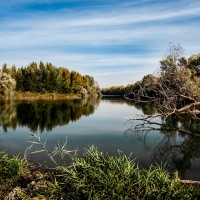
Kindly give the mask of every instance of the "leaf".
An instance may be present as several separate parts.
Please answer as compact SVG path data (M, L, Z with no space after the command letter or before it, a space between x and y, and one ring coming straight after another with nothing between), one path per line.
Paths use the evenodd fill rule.
M37 151L31 152L31 154L42 153L40 152L45 152L45 150L39 150Z
M37 137L37 135L33 133L31 133L32 138L33 137Z
M26 141L33 144L40 144L42 143L31 141Z

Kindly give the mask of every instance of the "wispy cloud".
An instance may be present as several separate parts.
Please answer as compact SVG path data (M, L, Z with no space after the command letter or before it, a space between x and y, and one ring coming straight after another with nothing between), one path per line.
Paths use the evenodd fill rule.
M181 0L164 2L151 0L135 1L98 1L98 0L85 3L85 1L66 1L62 0L55 2L51 0L39 1L30 1L18 0L16 1L2 1L0 11L0 22L1 26L0 35L0 64L7 62L8 64L25 65L34 60L38 61L40 60L52 62L52 64L66 66L72 68L85 74L89 73L95 77L103 87L112 85L125 84L136 81L147 73L153 72L159 66L159 61L163 56L169 42L180 43L186 50L187 55L200 52L200 46L199 34L200 30L200 2L193 0L189 1L185 0Z

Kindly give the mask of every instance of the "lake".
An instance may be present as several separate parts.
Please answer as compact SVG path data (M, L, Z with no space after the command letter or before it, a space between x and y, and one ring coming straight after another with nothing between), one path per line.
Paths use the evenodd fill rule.
M147 167L153 163L167 163L170 170L178 170L183 179L187 179L200 180L200 138L185 134L175 131L169 132L167 127L176 126L187 127L188 123L193 127L200 129L200 125L196 125L188 119L180 121L169 121L160 129L151 129L147 131L134 131L134 127L140 122L136 121L128 121L126 117L145 114L152 114L154 111L152 107L146 104L142 105L138 105L119 97L106 97L108 98L83 100L52 100L46 101L42 100L32 101L19 100L15 101L0 101L0 149L11 154L18 154L22 155L31 144L29 141L36 141L31 137L31 133L35 133L39 134L42 140L47 142L47 147L50 152L57 143L64 144L67 138L67 148L70 150L78 149L78 155L81 156L85 149L93 145L99 149L112 155L116 155L119 150L128 155L132 152L132 157L136 159L142 167ZM30 154L30 159L39 162L44 166L52 166L45 153L39 154ZM41 149L38 145L33 145L32 151Z

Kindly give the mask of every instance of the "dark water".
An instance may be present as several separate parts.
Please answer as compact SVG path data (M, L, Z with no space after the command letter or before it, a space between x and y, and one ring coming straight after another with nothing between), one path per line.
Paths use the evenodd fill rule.
M154 113L154 109L149 105L135 105L130 101L126 101L120 98L108 98L104 99L75 100L43 101L0 101L0 149L12 154L23 154L30 145L29 141L34 141L31 137L31 133L35 133L39 134L42 140L47 140L47 148L51 151L58 141L63 144L67 137L67 147L70 151L77 148L80 156L84 150L83 149L93 145L99 149L114 155L119 149L129 156L130 152L135 159L139 162L141 166L146 167L153 163L163 163L167 162L170 169L174 170L178 170L182 178L189 179L200 180L200 138L178 132L174 129L173 131L168 131L169 127L179 127L200 129L200 126L195 124L191 119L186 119L178 121L173 119L166 122L158 129L143 131L133 131L133 128L140 122L128 122L125 117L143 114L150 114ZM46 154L42 153L40 154L30 155L30 158L42 163L47 159ZM38 145L34 145L32 150L41 149ZM51 165L47 161L45 165Z

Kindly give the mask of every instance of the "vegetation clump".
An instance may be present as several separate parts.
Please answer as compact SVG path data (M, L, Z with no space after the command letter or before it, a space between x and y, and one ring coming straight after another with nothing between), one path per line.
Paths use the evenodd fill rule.
M198 186L188 183L186 184L180 180L177 174L171 176L165 167L156 166L152 166L147 170L139 167L134 160L120 152L115 156L110 156L100 151L93 147L90 147L81 158L73 157L71 165L67 166L63 165L59 165L56 169L46 172L41 172L30 166L28 171L26 166L19 158L13 157L8 157L5 153L1 154L0 161L0 171L4 170L2 166L6 166L6 172L3 172L1 179L13 183L9 185L0 181L0 194L5 199L28 199L32 198L45 199L198 199L200 196L200 190ZM16 162L20 162L15 169Z
M0 178L0 182L2 183L8 179L12 180L16 180L17 179L23 174L24 170L26 167L22 160L18 157L17 156L9 157L6 153L2 152L0 152L0 174L1 174Z
M138 166L134 160L120 152L115 156L110 156L99 151L96 148L92 147L88 150L86 152L82 158L74 158L72 165L69 169L69 181L73 190L73 195L80 199L188 199L193 197L194 199L197 191L195 187L185 187L180 181L177 175L173 177L170 176L165 167L155 166L156 167L151 166L148 170L142 169Z
M102 88L101 91L102 95L111 95L124 96L124 95L128 89L131 85L127 85L129 86L114 86L107 88Z
M21 177L25 176L25 175L27 171L27 166L25 162L17 156L10 156L4 152L0 152L0 196L2 200L6 195L4 194L8 194L13 188L17 186Z

